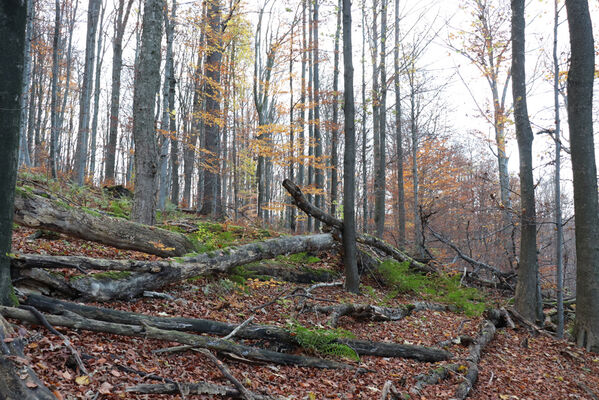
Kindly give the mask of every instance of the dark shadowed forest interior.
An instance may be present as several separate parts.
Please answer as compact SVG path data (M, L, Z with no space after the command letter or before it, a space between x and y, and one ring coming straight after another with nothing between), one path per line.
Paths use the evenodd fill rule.
M556 399L599 399L599 208L594 137L597 107L594 97L596 45L592 23L599 21L599 4L585 0L422 0L0 0L0 184L0 399L378 399Z

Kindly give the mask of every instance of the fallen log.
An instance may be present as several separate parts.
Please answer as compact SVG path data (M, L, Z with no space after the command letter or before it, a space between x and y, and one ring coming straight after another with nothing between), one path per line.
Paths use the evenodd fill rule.
M61 233L71 236L100 243L122 249L135 250L164 257L179 256L192 252L195 248L191 240L179 233L145 225L119 218L99 214L92 210L84 211L57 201L28 192L22 189L18 189L15 194L14 221L21 225L38 229L43 229Z
M237 325L211 320L176 317L163 317L151 316L130 312L79 304L71 302L57 300L39 295L31 294L22 302L45 312L56 314L66 311L78 314L86 318L121 324L128 324L147 325L166 330L174 330L222 336L228 335L237 328ZM338 339L337 341L347 345L356 351L357 355L368 355L384 357L399 357L416 359L422 361L431 362L444 360L452 358L451 353L440 349L404 344L380 342L374 342L356 339ZM245 339L274 341L279 343L299 346L294 333L286 329L274 326L264 325L248 325L238 330L235 336Z
M311 204L305 197L300 188L293 182L286 178L282 184L292 197L295 205L307 214L319 220L325 224L341 232L343 231L343 222ZM357 234L357 241L364 244L374 247L391 257L400 262L408 262L411 269L425 273L433 273L437 272L435 268L418 261L383 241L374 237L367 235Z
M175 395L179 394L188 395L210 395L237 398L241 398L241 394L235 387L222 386L207 382L200 382L198 383L177 383L155 384L141 384L128 387L124 390L129 393L156 394L164 394ZM267 395L252 393L253 398L257 400L272 400L278 398Z
M22 340L14 331L8 322L0 315L0 398L5 399L42 400L57 400L57 398L39 379L35 373L28 365L28 361L25 357L23 351L24 346Z
M282 255L303 252L316 252L328 250L336 243L330 234L315 235L282 237L244 245L231 247L211 252L198 254L173 260L151 261L99 259L84 257L76 257L29 255L15 255L12 260L13 272L12 279L20 279L24 274L19 272L29 265L43 266L52 268L82 266L88 269L123 271L123 274L108 274L84 275L66 280L54 277L65 286L64 293L72 297L72 293L77 293L77 297L90 300L103 301L118 299L129 299L139 296L145 291L159 289L169 284L193 277L218 273L225 273L238 266ZM58 290L61 285L56 282L52 286ZM39 279L38 283L45 284L46 279ZM24 276L31 279L36 280L29 276Z
M243 358L262 362L306 367L335 369L340 368L355 369L351 365L335 361L293 354L287 354L239 344L229 341L177 331L167 330L155 328L149 325L142 326L138 325L120 324L84 318L77 314L64 311L62 315L55 315L45 314L44 316L51 325L120 335L141 337L179 343L226 353L231 353ZM7 318L16 319L38 325L38 319L31 311L10 307L0 306L0 314Z

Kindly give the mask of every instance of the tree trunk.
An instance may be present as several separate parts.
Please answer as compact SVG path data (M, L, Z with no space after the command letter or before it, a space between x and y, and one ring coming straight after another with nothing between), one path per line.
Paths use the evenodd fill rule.
M366 156L367 148L367 132L366 128L367 114L366 90L365 67L366 58L365 54L366 44L366 25L365 18L366 12L365 7L366 1L362 1L362 6L362 55L361 59L362 73L362 121L361 125L362 135L362 150L361 154L362 168L362 213L363 221L362 232L366 233L368 230L368 199L367 160Z
M321 193L324 189L323 158L321 130L320 109L320 71L319 64L320 60L319 49L319 0L313 0L313 25L314 29L313 62L313 78L314 82L313 89L314 115L314 143L315 177L314 181L315 185L315 189L320 191L315 197L315 203L317 207L324 208L324 197ZM314 228L318 233L320 226L320 221L314 221Z
M571 48L571 60L567 83L568 87L568 116L573 169L577 267L577 293L575 333L577 344L595 352L599 352L599 308L595 305L599 295L599 217L597 189L597 176L593 137L592 105L594 68L594 52L593 35L587 0L566 0Z
M155 224L156 196L156 178L158 166L158 158L154 118L156 98L160 84L161 43L162 33L164 0L145 0L142 30L141 47L134 80L133 117L133 135L135 143L135 194L131 213L131 217L134 221L150 225Z
M205 65L205 74L207 82L205 86L206 114L210 118L204 120L205 147L204 164L204 176L202 206L200 213L214 217L220 216L223 212L218 193L218 181L220 174L220 153L221 149L219 128L222 118L220 106L220 100L222 92L221 83L222 52L223 43L221 21L222 7L221 0L209 0L207 14L209 29L206 34L207 42L207 53Z
M342 26L341 22L342 12L342 0L339 0L337 7L337 24L335 34L333 74L333 113L331 133L331 170L330 193L331 200L330 209L330 213L333 217L336 215L338 191L338 171L339 167L338 152L339 120L339 68L340 50L339 45Z
M344 216L343 235L343 255L346 279L345 286L346 290L355 293L359 293L359 277L357 267L357 261L355 207L355 159L356 155L355 142L355 109L353 85L353 74L351 28L351 0L343 0L343 28L344 72L344 105L345 137L344 166L344 205L343 212Z
M0 194L0 304L9 305L14 305L16 301L11 284L10 262L7 256L11 251L13 205L18 163L19 133L21 112L20 107L21 103L26 20L27 14L26 3L20 0L0 3L0 37L4 38L0 42L0 99L0 125L3 130L3 139L0 148L0 183L3 189Z
M15 197L15 204L14 221L25 226L54 231L119 248L135 250L166 257L173 256L180 256L195 250L192 242L182 234L148 226L118 218L107 216L102 216L92 211L85 211L63 205L55 201L30 193L17 190Z
M27 123L28 115L31 115L33 108L28 108L29 98L34 96L30 93L31 85L31 70L33 58L31 52L31 46L33 35L33 22L35 15L35 8L33 5L33 0L27 0L27 15L26 32L24 52L23 79L23 84L21 102L20 131L19 136L20 144L19 159L19 163L23 164L27 167L31 167L31 162L30 153L27 144Z
M118 134L120 103L121 74L122 68L122 44L124 36L124 32L133 2L133 0L128 0L125 9L125 0L119 0L119 4L117 8L117 14L114 24L113 52L112 65L112 84L110 106L109 131L108 145L106 151L105 160L105 174L104 179L109 182L115 182L115 173L116 151Z
M318 235L285 237L228 248L222 250L185 257L172 261L145 261L98 259L84 257L70 258L57 258L49 259L47 255L43 262L50 266L73 266L76 262L82 268L117 271L129 271L125 274L92 276L83 276L68 281L60 280L50 283L50 287L71 296L102 301L118 299L130 299L140 295L145 291L159 289L167 285L192 277L226 272L237 266L275 257L279 255L328 250L336 243L330 234L320 234ZM47 281L45 276L38 277L27 274L27 270L20 269L19 274L23 277L43 284ZM37 257L29 256L30 264Z
M85 60L80 99L80 103L79 126L78 130L74 169L74 174L75 182L79 185L84 185L85 171L87 159L87 151L90 122L90 107L93 83L93 70L95 57L96 43L96 37L98 18L102 1L100 0L89 0L88 7L88 13Z
M382 239L384 231L386 210L385 206L386 188L386 99L387 91L386 60L386 45L387 23L387 0L381 0L381 27L380 50L380 102L378 114L378 121L379 125L378 132L378 157L375 161L375 216L376 236ZM375 36L374 40L378 40Z
M394 55L394 71L395 101L395 127L397 155L397 180L398 188L397 201L398 229L398 241L400 247L405 245L406 241L406 214L405 207L403 157L402 115L400 89L400 64L399 59L400 33L400 19L399 14L400 0L396 0L395 5L395 32Z
M531 321L542 321L542 300L540 293L538 271L536 237L536 220L533 169L532 160L532 148L533 134L528 116L526 92L525 57L525 33L524 0L512 0L512 85L515 123L519 154L521 210L520 224L521 228L520 257L515 297L515 307L518 312Z
M59 139L58 114L58 89L59 61L60 31L62 23L60 0L55 0L55 18L52 47L52 68L51 91L51 128L50 139L49 168L53 179L57 179L57 147Z
M96 147L97 139L98 121L100 104L100 92L101 94L100 82L101 74L105 51L105 48L103 48L104 18L106 7L103 3L99 19L100 22L99 33L97 41L97 54L95 78L94 93L93 112L91 126L91 138L90 150L89 171L91 179L93 180L95 174L96 164Z

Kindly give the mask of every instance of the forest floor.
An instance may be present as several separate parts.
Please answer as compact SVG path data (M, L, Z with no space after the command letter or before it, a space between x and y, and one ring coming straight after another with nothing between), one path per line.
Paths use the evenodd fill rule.
M151 395L124 392L126 387L142 383L161 383L119 367L184 383L205 381L231 386L229 382L205 355L191 351L159 354L152 351L178 344L141 338L119 336L57 327L83 356L90 376L81 376L71 360L71 354L61 338L40 327L11 320L27 343L25 352L31 366L43 382L63 399L80 399L213 398L209 396ZM474 399L596 399L599 394L599 354L589 353L564 340L557 340L547 335L535 335L522 327L514 329L501 328L482 353L478 380L468 397ZM252 391L292 399L379 399L385 382L390 379L405 399L451 399L463 377L459 372L438 384L426 386L419 394L409 393L416 383L416 376L448 363L468 357L468 347L453 344L446 348L455 356L449 362L427 363L408 359L361 356L359 361L340 360L363 368L362 373L345 369L321 369L242 362L227 358L221 358L239 381ZM248 277L241 274L193 278L163 289L174 299L149 298L94 304L100 306L152 315L203 318L238 324L254 315L253 323L289 327L326 328L329 316L310 312L298 313L296 306L302 297L283 297L298 288L311 286L260 277ZM357 321L348 317L341 317L338 327L360 339L432 346L462 335L477 336L484 318L480 313L424 310L393 322ZM158 257L138 252L122 250L65 236L30 238L35 230L16 226L13 236L13 252L87 256L101 258L154 260ZM322 287L314 290L310 303L324 305L348 303L372 304L393 307L431 299L430 294L392 291L372 275L362 276L361 295L348 294L340 287ZM185 214L185 224L199 226L199 238L212 248L267 238L279 233L258 228L233 226L192 219ZM343 268L339 254L331 253L280 257L262 262L299 269L306 267L342 272ZM488 291L483 293L486 305L495 307L508 306L509 299L495 292ZM272 349L275 343L262 342L257 344ZM63 270L64 274L75 274L72 270ZM302 354L315 355L303 349Z

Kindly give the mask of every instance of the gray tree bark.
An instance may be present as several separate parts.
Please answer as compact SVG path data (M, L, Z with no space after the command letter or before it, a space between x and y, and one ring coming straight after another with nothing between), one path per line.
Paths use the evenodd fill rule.
M355 109L353 85L353 73L351 28L351 0L343 0L343 23L344 77L344 110L345 132L344 171L344 203L343 245L344 251L343 256L346 280L345 285L346 290L355 293L359 293L359 277L357 267L356 226L355 213L355 159L356 155L355 142Z
M515 297L515 307L518 312L531 321L542 321L542 300L539 289L536 235L536 216L532 156L532 150L533 134L528 116L527 104L525 64L525 35L524 0L511 0L512 16L512 86L515 123L519 154L521 211L520 222L521 229L520 250L520 257Z
M125 7L125 0L119 0L114 25L113 52L112 67L112 75L110 108L108 144L105 156L105 170L104 179L108 182L115 182L115 177L116 150L117 144L119 120L121 79L122 63L122 45L125 29L133 2L133 0L128 0Z
M25 0L12 0L0 2L0 38L0 67L0 124L3 128L3 142L0 148L0 182L3 189L0 194L0 304L13 306L16 302L11 282L10 263L8 256L11 251L13 204L18 163L19 132L21 113L20 107L21 103L26 21L27 13Z
M27 0L27 15L26 32L24 53L23 82L21 106L20 127L20 131L19 135L20 139L19 163L29 167L31 166L31 159L29 150L27 144L27 123L28 115L31 115L33 108L28 108L29 98L34 96L30 95L31 81L31 67L32 61L31 46L33 35L33 21L35 17L35 9L33 6L33 0Z
M134 221L150 225L155 224L156 196L156 181L158 157L157 150L154 109L160 84L161 42L162 34L164 0L145 0L142 28L141 47L135 73L133 108L133 135L135 143L135 191L131 217Z
M60 0L55 0L55 18L52 47L52 67L51 90L51 123L50 146L49 160L48 161L52 178L57 178L57 147L59 139L58 114L59 114L58 105L58 77L60 68L59 61L60 33L62 22Z
M339 70L340 48L339 48L342 25L341 21L342 11L342 0L339 0L337 8L337 23L334 42L333 85L333 110L331 134L331 168L330 195L331 199L330 212L332 216L336 215L338 191L338 170L339 166L338 153L339 119Z
M405 200L403 174L403 146L402 123L402 114L400 90L400 63L399 58L400 36L400 19L399 14L400 0L396 0L395 5L395 32L394 55L394 71L395 101L395 129L396 137L398 185L397 204L398 226L398 240L400 246L404 246L406 241L406 221Z
M97 24L102 0L89 0L88 7L88 13L86 43L85 60L80 99L80 109L76 151L75 155L74 172L75 182L79 185L83 185L85 177L85 171L88 154L87 153L90 123L90 107L93 85L93 70L95 57Z
M568 77L568 113L574 185L575 222L576 228L577 281L577 292L575 333L577 344L595 352L599 352L599 309L596 303L599 296L599 212L597 190L597 175L593 137L593 113L592 104L594 71L595 65L593 33L587 0L566 0L571 48L571 59Z
M97 53L94 92L93 112L91 126L91 135L89 169L90 176L93 178L95 174L96 164L96 148L100 99L101 88L100 87L102 66L103 64L105 52L105 48L103 48L104 26L104 18L106 7L103 3L99 19L99 32L97 40Z
M379 147L375 161L376 166L374 170L375 174L374 188L375 196L375 216L376 236L383 238L385 222L386 172L386 108L387 86L386 63L386 47L387 25L387 0L381 0L381 6L380 10L381 16L380 62L379 73L380 71L380 102L378 116L378 122L379 126L378 131L378 143Z
M320 191L324 190L324 184L323 161L322 157L323 153L322 137L321 133L320 106L320 95L319 40L319 0L313 0L313 38L314 42L313 47L313 79L314 83L313 88L314 120L314 147L315 165L314 172L315 177L314 181L316 189ZM324 204L324 196L320 193L315 196L316 207L323 208ZM319 221L315 219L314 224L315 231L319 231L320 225Z

